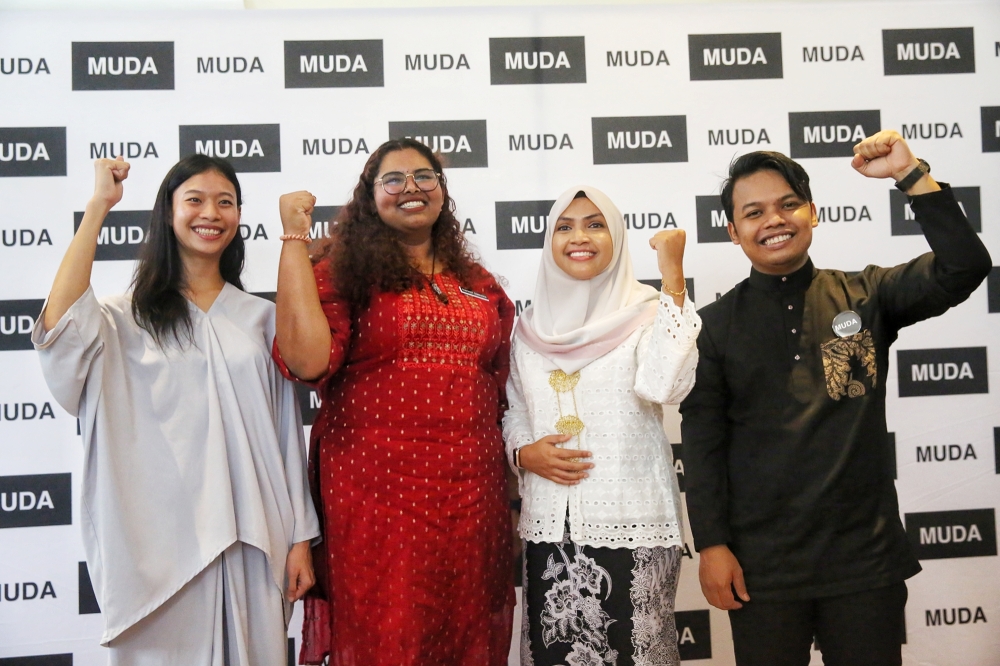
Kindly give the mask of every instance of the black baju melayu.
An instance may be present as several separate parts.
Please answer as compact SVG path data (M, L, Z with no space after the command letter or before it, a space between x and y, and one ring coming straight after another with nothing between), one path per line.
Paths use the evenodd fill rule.
M726 543L742 565L750 598L759 602L790 601L849 594L899 583L921 570L900 522L885 416L885 400L890 348L900 328L940 314L969 297L990 270L990 256L969 224L946 183L942 191L911 197L911 206L933 252L892 268L870 266L856 274L814 268L811 262L789 276L769 276L753 270L749 278L699 312L703 320L696 385L681 407L688 510L696 549ZM860 315L861 331L842 338L833 333L833 319L846 310Z

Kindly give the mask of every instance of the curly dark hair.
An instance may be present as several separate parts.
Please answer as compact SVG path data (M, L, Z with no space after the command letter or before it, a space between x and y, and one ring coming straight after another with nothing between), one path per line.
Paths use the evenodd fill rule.
M429 161L434 171L442 174L439 181L443 196L442 210L432 229L433 250L436 262L451 273L466 287L470 287L470 281L480 269L477 258L468 246L459 222L454 214L455 205L449 194L440 159L425 145L413 139L404 138L390 140L379 146L370 156L363 169L350 201L341 209L327 239L320 242L313 255L313 262L329 259L334 284L356 313L369 305L373 288L386 292L400 293L414 286L425 289L427 282L423 275L412 265L398 232L384 223L379 217L374 198L374 182L382 162L388 154L407 149L415 150Z

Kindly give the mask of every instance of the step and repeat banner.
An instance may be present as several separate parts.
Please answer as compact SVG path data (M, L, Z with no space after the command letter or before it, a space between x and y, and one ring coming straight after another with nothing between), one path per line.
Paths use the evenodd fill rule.
M585 182L605 190L625 214L638 277L659 280L648 239L661 229L683 228L689 235L686 263L692 297L703 306L747 276L750 264L728 238L717 191L732 157L757 148L782 151L801 161L811 175L820 220L811 253L817 266L854 270L903 262L928 249L905 199L886 181L865 180L849 167L852 143L882 128L897 128L939 179L950 182L972 223L1000 264L1000 5L996 2L871 3L263 12L0 12L0 591L0 666L97 666L108 658L98 643L102 622L84 560L78 524L82 451L76 422L55 403L43 380L28 334L92 190L93 159L123 154L133 165L123 199L101 233L92 283L100 296L126 289L159 182L175 160L194 151L226 157L237 167L245 194L241 230L248 247L247 285L254 293L273 294L280 248L279 194L307 188L320 200L313 233L319 237L351 191L368 154L389 137L414 136L442 154L464 232L491 270L502 276L519 312L531 302L547 209L564 188ZM925 570L909 582L904 664L983 666L1000 664L1000 560L997 556L997 511L1000 495L1000 269L995 268L986 284L945 316L905 329L893 349L888 409L902 519ZM680 649L685 662L725 665L734 663L727 616L706 603L697 582L698 557L688 539L677 606ZM683 468L676 411L666 418L682 485ZM301 392L307 423L318 406L316 395ZM299 631L297 618L290 632L293 650Z

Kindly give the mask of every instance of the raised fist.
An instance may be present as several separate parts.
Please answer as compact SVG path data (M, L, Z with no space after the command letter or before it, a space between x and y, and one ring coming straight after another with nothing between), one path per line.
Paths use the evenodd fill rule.
M308 235L312 225L312 213L317 199L310 193L306 191L298 191L282 195L279 199L279 210L284 234L291 234Z
M668 278L671 272L682 272L682 263L686 239L686 232L682 229L661 230L648 240L650 245L657 253L658 267L662 276Z
M123 181L127 178L130 167L129 163L119 157L115 159L99 159L94 162L95 174L95 185L93 199L101 203L109 210L121 200L123 195Z
M906 176L918 165L918 161L902 137L894 130L883 130L865 139L853 147L855 155L852 160L852 167L860 173L871 178L892 178L897 181L901 180Z

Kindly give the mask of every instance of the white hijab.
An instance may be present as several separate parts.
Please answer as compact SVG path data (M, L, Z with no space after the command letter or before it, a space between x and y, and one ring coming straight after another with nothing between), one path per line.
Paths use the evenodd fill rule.
M546 359L549 370L560 369L570 374L584 367L617 347L638 328L655 317L659 291L634 280L623 217L618 209L603 192L588 186L577 186L567 190L558 197L549 213L541 261L532 304L522 313L515 332L528 346ZM568 275L556 265L552 250L553 231L561 215L581 190L601 212L607 221L613 244L612 262L602 273L588 280L579 280Z

